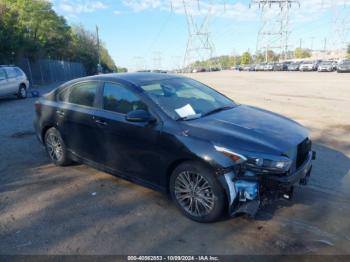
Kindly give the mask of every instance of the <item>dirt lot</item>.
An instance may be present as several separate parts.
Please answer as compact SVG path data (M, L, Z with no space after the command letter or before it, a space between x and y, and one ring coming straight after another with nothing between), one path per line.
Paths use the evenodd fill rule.
M289 116L310 128L318 158L315 162L310 185L297 188L295 198L291 204L281 202L261 210L254 221L243 216L225 220L212 224L201 224L193 222L182 216L167 196L111 176L83 165L60 168L51 164L46 154L35 138L32 123L34 99L21 100L0 98L0 254L282 254L350 254L350 106L350 74L322 73L282 73L224 72L192 74L191 76L211 85L236 101L262 107ZM42 92L49 91L52 87L41 88Z

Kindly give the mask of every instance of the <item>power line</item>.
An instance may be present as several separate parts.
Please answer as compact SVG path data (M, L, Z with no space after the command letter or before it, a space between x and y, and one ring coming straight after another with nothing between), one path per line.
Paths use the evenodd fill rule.
M208 61L207 68L211 69L210 60L213 56L215 49L214 43L212 41L211 37L211 33L209 29L210 22L213 15L213 6L214 2L213 0L201 1L197 0L197 7L196 12L199 14L194 14L193 0L182 0L183 7L186 17L188 32L188 38L184 58L183 65L183 69L193 64L194 62L199 61ZM201 5L205 2L205 6L203 9ZM188 68L191 70L193 68Z
M261 25L258 34L256 49L256 53L265 53L265 59L267 63L268 57L268 51L273 51L280 55L281 58L286 59L288 54L289 46L289 42L290 30L289 26L290 18L289 16L292 5L296 4L300 6L299 0L251 0L251 5L258 5L260 12L260 17Z
M331 39L330 44L333 50L341 51L346 49L349 40L350 28L350 6L348 1L344 1L341 5L335 1L330 1L332 13Z

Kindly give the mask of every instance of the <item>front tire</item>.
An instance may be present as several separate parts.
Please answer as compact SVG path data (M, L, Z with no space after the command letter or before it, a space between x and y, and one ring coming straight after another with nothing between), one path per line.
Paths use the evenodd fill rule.
M63 140L59 131L54 127L51 128L46 131L45 135L44 140L47 153L48 153L50 158L55 165L60 166L65 166L71 163L71 160L69 159L65 144Z
M190 161L192 162L186 162L178 166L173 172L170 179L170 194L177 207L188 217L193 220L199 222L204 223L217 221L222 215L225 205L225 194L222 187L214 176L212 171L200 163Z
M27 89L25 85L23 84L21 84L18 90L17 96L19 99L23 99L27 98Z

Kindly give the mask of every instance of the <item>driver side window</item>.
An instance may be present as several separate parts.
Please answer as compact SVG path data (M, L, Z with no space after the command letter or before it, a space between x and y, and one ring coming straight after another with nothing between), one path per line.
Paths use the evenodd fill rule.
M124 86L122 84L112 83L105 83L103 90L103 109L110 111L116 112L122 114L126 114L133 110L142 109L147 111L147 107L140 99L140 98Z

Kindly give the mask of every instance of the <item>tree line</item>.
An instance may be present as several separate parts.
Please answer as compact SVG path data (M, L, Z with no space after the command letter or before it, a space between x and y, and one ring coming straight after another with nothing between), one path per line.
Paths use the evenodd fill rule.
M119 70L123 71L126 69L118 69L104 45L100 43L100 50L97 46L97 36L80 26L69 26L64 17L60 16L54 11L50 2L45 0L0 0L0 64L16 63L19 59L24 57L33 60L42 58L46 58L64 60L83 63L88 75L97 73L98 56L100 53L101 65L104 71L110 72Z
M208 60L204 61L197 61L189 67L197 67L197 68L201 67L205 68L210 67L215 67L230 68L236 65L244 65L252 63L261 63L266 61L272 62L276 62L280 60L280 56L271 50L269 50L265 53L258 53L254 55L249 52L245 52L240 55L226 55L212 58ZM297 48L293 51L290 51L287 55L287 57L292 57L300 59L301 58L307 58L311 57L311 51L307 49Z
M269 50L265 53L259 53L254 55L249 52L245 52L240 55L225 55L217 57L214 57L208 60L204 61L197 61L189 66L189 68L207 68L211 67L212 68L219 67L227 69L237 65L245 65L253 63L262 63L266 61L271 62L276 62L280 60L280 56L271 50ZM286 56L292 58L300 59L307 58L311 58L311 50L301 48L297 48L293 51L289 51ZM350 43L347 48L347 58L350 59Z

